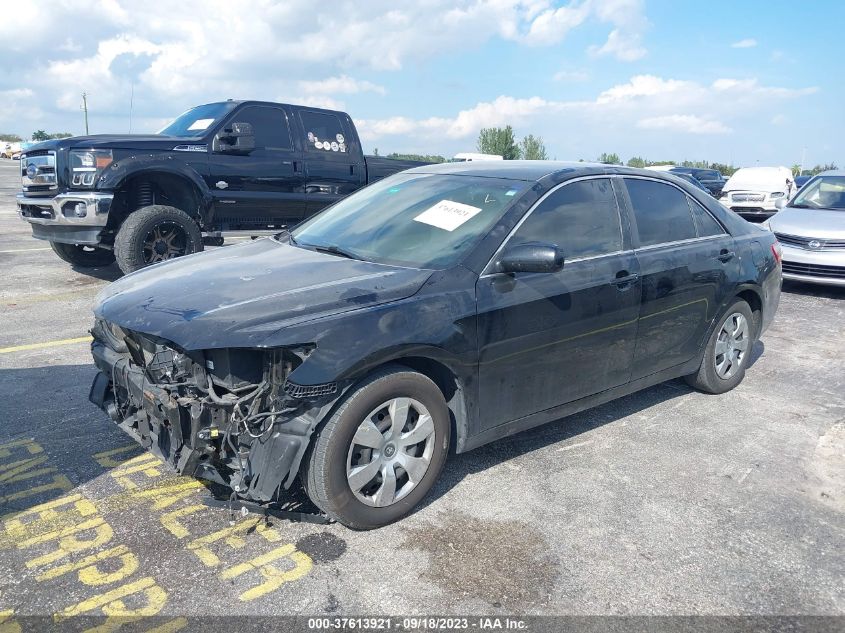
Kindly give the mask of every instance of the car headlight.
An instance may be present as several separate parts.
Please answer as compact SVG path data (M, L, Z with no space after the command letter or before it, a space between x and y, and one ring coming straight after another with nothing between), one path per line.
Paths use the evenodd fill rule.
M71 150L70 155L71 179L71 186L79 188L93 188L101 172L113 162L112 150Z
M783 192L772 192L774 193L770 193L770 198L779 198L784 196L786 194Z

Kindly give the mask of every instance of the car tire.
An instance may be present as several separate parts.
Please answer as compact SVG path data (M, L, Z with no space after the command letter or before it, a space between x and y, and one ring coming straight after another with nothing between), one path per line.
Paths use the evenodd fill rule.
M685 377L685 381L694 388L705 393L716 394L724 393L734 388L743 380L751 355L756 336L756 325L750 306L744 300L736 300L720 317L709 339L698 371Z
M105 249L93 246L89 246L50 242L51 247L54 252L59 258L73 266L83 268L101 267L108 266L115 261L115 256L113 252Z
M425 376L399 365L391 365L370 376L348 394L327 421L314 435L306 460L302 479L310 499L331 518L353 529L369 530L389 524L407 515L418 505L435 483L446 460L450 438L450 416L442 393L435 383ZM373 479L359 487L372 472ZM420 439L418 444L402 444Z
M125 274L138 270L152 264L203 250L202 236L198 223L186 213L174 207L162 205L151 205L132 212L124 221L116 235L114 249L118 265Z

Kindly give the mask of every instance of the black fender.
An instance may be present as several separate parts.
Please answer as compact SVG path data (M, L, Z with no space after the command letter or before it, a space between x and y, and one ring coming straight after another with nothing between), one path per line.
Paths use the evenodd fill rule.
M208 226L213 221L213 196L201 174L191 165L185 162L183 152L171 153L135 154L116 160L107 168L98 181L97 189L108 191L118 191L130 179L143 174L165 174L178 177L190 183L199 194L200 202L199 209L200 221L203 226Z

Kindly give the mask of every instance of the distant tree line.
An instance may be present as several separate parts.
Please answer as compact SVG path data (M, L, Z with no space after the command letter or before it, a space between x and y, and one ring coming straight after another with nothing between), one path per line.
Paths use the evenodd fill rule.
M386 155L387 158L404 160L408 160L432 163L441 163L446 162L446 158L439 155L432 155L410 154L393 152L393 153Z
M74 135L66 132L52 133L48 133L43 130L38 130L33 133L31 137L32 141L44 141L54 139L68 138Z
M506 160L522 159L527 160L548 160L548 155L542 138L530 134L524 137L521 141L517 142L512 126L508 125L503 128L495 127L481 129L477 141L477 147L478 151L485 154L500 155Z
M23 140L19 135L15 134L10 134L0 133L0 142L20 142Z

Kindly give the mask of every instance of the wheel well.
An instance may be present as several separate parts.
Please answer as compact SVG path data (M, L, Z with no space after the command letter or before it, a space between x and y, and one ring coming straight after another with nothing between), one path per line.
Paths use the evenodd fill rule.
M755 339L759 336L762 324L762 301L759 295L753 290L747 289L738 293L737 297L746 301L749 305L751 309L755 328Z
M451 425L451 435L450 450L463 444L462 440L466 439L467 422L466 404L462 387L454 372L441 362L426 357L402 357L390 362L403 365L424 375L434 382L444 395L450 413Z
M140 208L154 204L160 204L174 207L183 211L199 221L201 217L202 196L196 186L187 179L181 176L164 172L145 172L127 179L116 192L109 215L108 229L116 232L126 217L132 212Z

